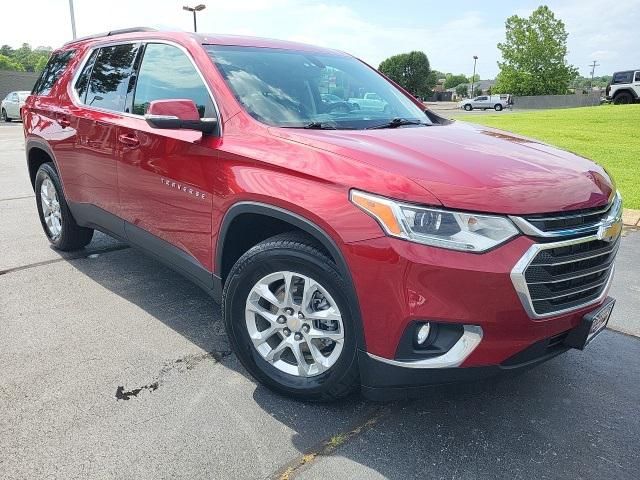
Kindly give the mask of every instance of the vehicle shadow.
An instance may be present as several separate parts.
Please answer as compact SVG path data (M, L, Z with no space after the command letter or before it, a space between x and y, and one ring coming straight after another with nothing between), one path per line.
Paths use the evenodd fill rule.
M602 373L617 371L633 355L633 368L638 369L640 349L637 340L631 348L623 335L607 331L603 336L606 341L595 342L589 353L568 353L518 377L493 379L481 383L433 387L418 400L379 404L367 402L357 395L333 404L304 404L277 395L258 384L253 391L255 404L294 432L291 441L300 454L319 454L314 461L294 473L307 478L345 477L390 478L575 478L581 475L588 478L631 478L631 470L640 467L633 445L637 444L640 419L635 414L640 397L637 387L630 389L624 376ZM104 254L98 264L90 259L70 261L72 266L113 293L143 309L159 321L207 352L224 352L230 350L220 316L220 308L207 294L184 278L134 249ZM220 359L222 365L251 379L234 356ZM357 464L350 473L341 470L344 459Z

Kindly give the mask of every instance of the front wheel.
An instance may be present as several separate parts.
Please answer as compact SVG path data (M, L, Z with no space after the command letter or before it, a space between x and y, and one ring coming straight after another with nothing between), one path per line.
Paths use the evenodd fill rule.
M496 104L494 107L495 111L502 111L503 107L501 104Z
M35 179L36 202L41 223L46 235L55 248L64 251L70 251L82 248L92 241L93 229L78 226L71 214L64 196L59 177L52 163L43 163L38 170Z
M469 111L473 110L473 107L469 104L465 104L464 107L463 107L465 111Z
M358 386L355 325L350 313L349 302L345 293L350 290L331 259L306 234L288 233L270 238L253 247L240 258L230 272L223 293L223 312L226 329L234 350L247 370L259 381L275 391L298 399L312 401L330 401L346 396Z

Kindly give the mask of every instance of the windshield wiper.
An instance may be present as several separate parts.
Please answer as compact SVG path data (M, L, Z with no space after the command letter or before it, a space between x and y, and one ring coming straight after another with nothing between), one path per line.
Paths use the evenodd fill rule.
M337 129L336 127L328 123L324 122L312 122L306 125L302 128L309 129L328 129L333 130Z
M385 123L365 128L368 129L376 129L395 128L406 125L422 125L427 126L431 124L416 120L412 120L401 118L395 118L390 121Z

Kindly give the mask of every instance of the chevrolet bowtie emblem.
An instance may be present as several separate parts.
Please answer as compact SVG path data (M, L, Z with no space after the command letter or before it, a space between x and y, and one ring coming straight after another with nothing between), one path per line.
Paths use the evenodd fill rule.
M622 223L619 219L618 221L610 222L604 224L599 227L597 234L597 238L604 241L611 242L615 240L620 234L622 230Z

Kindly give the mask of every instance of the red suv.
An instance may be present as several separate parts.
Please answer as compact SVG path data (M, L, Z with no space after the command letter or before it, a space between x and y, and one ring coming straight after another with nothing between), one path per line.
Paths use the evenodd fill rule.
M608 295L621 228L621 200L608 173L590 161L538 142L496 130L448 121L423 108L411 95L361 61L340 51L275 40L130 29L73 41L55 52L23 108L28 167L44 231L56 249L71 250L86 246L95 228L147 251L198 284L221 302L229 339L246 369L270 388L301 399L331 401L360 387L369 397L384 398L430 384L478 378L535 365L572 347L582 349L605 325L614 303Z

